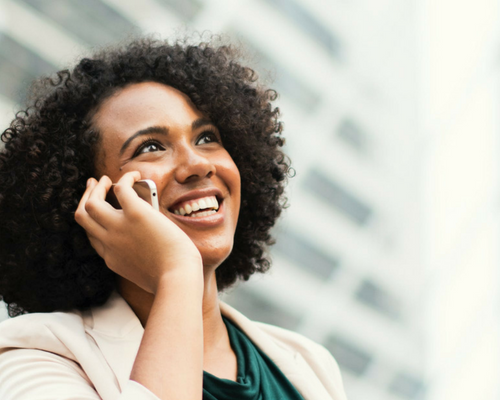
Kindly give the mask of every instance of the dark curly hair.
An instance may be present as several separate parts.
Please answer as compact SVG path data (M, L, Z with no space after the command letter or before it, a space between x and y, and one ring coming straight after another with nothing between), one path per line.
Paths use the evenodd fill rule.
M216 272L219 291L227 288L239 279L247 280L254 272L264 272L270 267L265 248L273 243L270 231L285 205L284 186L290 167L288 159L280 149L284 141L281 137L282 125L278 118L280 110L271 105L278 95L257 85L255 71L239 64L240 50L232 45L212 44L208 41L194 46L182 41L171 43L144 37L122 46L105 49L80 61L73 70L64 70L33 85L30 104L25 111L20 112L1 136L5 146L0 155L0 296L8 304L9 316L30 312L64 311L102 305L116 286L116 276L92 248L84 230L74 221L74 214L89 177L95 176L95 157L99 141L99 132L89 123L103 100L127 85L148 81L158 82L175 88L187 95L200 111L204 112L220 130L224 145L239 169L241 176L241 208L232 252Z

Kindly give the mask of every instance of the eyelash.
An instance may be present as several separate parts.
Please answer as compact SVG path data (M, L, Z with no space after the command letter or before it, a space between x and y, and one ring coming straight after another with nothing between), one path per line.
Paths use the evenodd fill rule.
M134 158L140 155L142 150L146 148L149 145L153 144L157 146L161 149L164 150L166 149L155 139L151 137L148 138L144 138L146 139L139 145L137 149L134 153L132 157L133 158Z
M152 144L157 146L161 151L165 151L165 147L157 140L152 137L149 137L144 140L138 147L134 154L133 153L132 159L140 155L142 150L148 146ZM201 133L196 142L197 144L202 138L207 136L211 136L214 140L209 143L222 143L218 136L215 129L210 128Z
M220 140L216 130L215 128L208 128L203 132L202 132L200 136L198 138L197 142L202 138L205 136L209 135L210 133L214 140L213 142L220 143L221 143L221 140Z

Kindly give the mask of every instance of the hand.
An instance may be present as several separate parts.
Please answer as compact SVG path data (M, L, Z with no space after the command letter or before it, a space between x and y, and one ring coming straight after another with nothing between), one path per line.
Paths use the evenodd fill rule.
M103 258L110 269L148 292L155 294L160 281L175 275L194 274L198 277L203 274L201 255L192 241L178 226L139 197L132 187L135 182L141 179L140 173L136 171L124 174L115 186L114 191L122 209L118 210L111 206L105 199L112 182L107 176L103 176L98 183L94 178L89 179L87 188L75 213L75 219L86 231L91 244L98 254Z

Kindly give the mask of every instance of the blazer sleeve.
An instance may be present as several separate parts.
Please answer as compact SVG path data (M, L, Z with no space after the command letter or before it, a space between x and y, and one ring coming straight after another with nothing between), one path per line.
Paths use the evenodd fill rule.
M96 391L92 383L77 363L73 361L50 352L32 349L9 349L0 353L0 399L5 400L103 400ZM160 400L156 395L137 382L129 380L121 393L115 400Z

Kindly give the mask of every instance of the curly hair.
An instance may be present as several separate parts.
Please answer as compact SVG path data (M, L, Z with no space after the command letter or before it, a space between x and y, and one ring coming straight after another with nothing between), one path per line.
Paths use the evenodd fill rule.
M219 290L225 290L239 279L246 280L255 272L265 272L270 264L265 249L274 242L270 233L286 202L284 187L290 168L289 160L280 149L285 141L281 138L282 125L279 119L279 109L271 104L277 97L277 92L258 86L256 72L238 63L239 49L229 45L213 45L210 41L195 45L179 41L172 43L143 37L122 46L105 49L81 60L72 70L63 70L50 77L40 79L32 88L30 107L20 112L1 136L5 146L0 155L0 296L7 304L10 317L29 312L65 311L102 305L116 287L116 274L109 269L91 246L84 230L74 221L74 214L89 177L95 176L95 157L99 144L99 133L90 122L103 100L129 84L151 81L171 86L186 94L200 111L204 112L219 129L224 145L241 173L241 210L235 233L233 251L216 271Z

